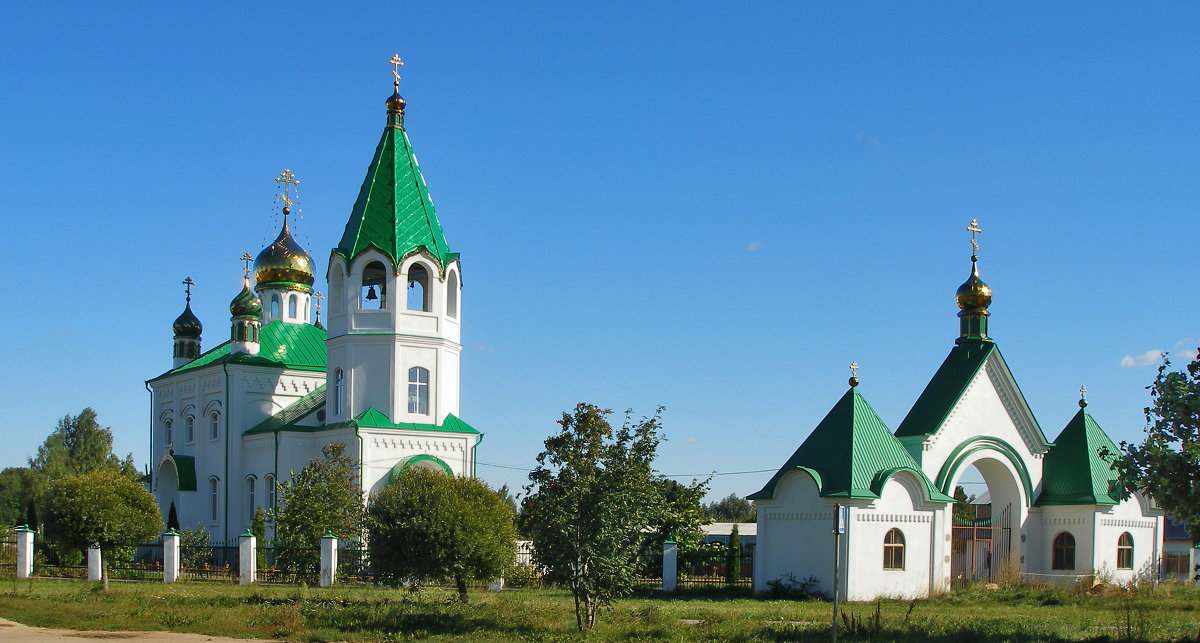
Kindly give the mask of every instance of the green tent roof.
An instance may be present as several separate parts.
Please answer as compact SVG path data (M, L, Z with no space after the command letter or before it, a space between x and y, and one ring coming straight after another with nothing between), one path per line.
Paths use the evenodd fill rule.
M307 324L293 324L275 320L262 327L260 335L260 349L258 355L253 356L243 353L230 354L230 342L226 342L206 352L190 362L160 375L156 379L224 362L239 364L303 370L324 371L326 367L326 331L322 328Z
M1044 458L1042 486L1042 491L1035 504L1040 506L1055 505L1097 505L1110 506L1118 504L1123 493L1117 485L1117 474L1100 454L1103 450L1116 454L1120 452L1109 437L1085 409L1081 408L1056 439L1053 446Z
M448 414L441 425L403 422L399 423L391 422L385 414L373 408L369 408L352 420L344 424L352 425L362 428L381 428L449 432L478 434L478 431L452 414Z
M437 260L442 270L459 255L450 251L406 132L402 129L389 126L384 131L339 244L333 250L349 262L366 249L374 247L389 256L397 268L405 256L423 250Z
M992 341L975 341L955 345L897 429L895 437L928 436L937 432L989 356L998 351Z
M175 454L171 454L167 457L173 461L177 475L177 489L180 491L197 491L197 478L195 464L195 458L192 456Z
M924 482L929 500L936 502L953 502L950 498L936 489L856 388L850 388L762 490L750 495L749 499L765 499L773 497L776 484L788 472L805 469L815 479L821 496L871 499L878 498L885 482L896 472L907 469Z
M325 425L315 426L296 426L295 423L325 406L325 398L326 385L321 385L312 392L304 396L243 433L250 434L269 433L281 430L304 430L315 431L327 429Z

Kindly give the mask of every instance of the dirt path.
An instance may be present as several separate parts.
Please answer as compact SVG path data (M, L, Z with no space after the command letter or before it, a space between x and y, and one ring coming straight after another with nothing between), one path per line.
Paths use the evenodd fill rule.
M218 637L199 634L164 632L129 632L83 631L30 627L0 618L0 642L22 642L26 641L45 642L62 642L77 643L81 641L99 641L120 642L127 641L139 643L198 643L203 642L226 643L269 643L261 640Z

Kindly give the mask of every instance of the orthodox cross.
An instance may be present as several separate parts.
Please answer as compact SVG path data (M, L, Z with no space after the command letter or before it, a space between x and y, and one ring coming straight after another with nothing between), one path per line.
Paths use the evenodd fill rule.
M851 374L852 372L852 377L856 377L859 367L856 361L854 361L850 366Z
M398 72L399 67L404 66L404 64L396 52L388 62L394 66L393 74L395 79L394 83L395 82L398 86L398 81L400 80L400 76Z
M1086 393L1087 391L1086 386L1081 386L1080 389L1081 400L1086 400Z
M249 268L249 264L253 259L249 252L245 252L239 259L245 263L244 267L245 277L248 279L250 272Z
M321 300L325 298L320 291L314 291L313 296L314 301L315 299L316 317L318 323L320 318L321 304Z
M289 188L293 185L297 185L301 182L296 179L294 174L290 170L285 168L281 175L275 179L276 182L284 184L285 193L281 197L287 207L291 207L292 203L289 197Z
M190 303L190 287L196 284L189 275L182 283L185 285L186 296L187 294L186 300Z
M972 234L971 242L973 249L973 256L979 247L976 239L976 234L982 232L978 225L977 219L973 219L967 228Z

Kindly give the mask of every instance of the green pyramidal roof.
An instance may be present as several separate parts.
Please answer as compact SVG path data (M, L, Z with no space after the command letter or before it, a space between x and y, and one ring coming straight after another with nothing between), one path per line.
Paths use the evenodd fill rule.
M977 341L955 345L896 431L896 437L926 436L936 433L987 359L997 348L992 341Z
M1119 503L1122 493L1116 483L1117 475L1100 454L1105 450L1115 454L1120 452L1109 437L1085 409L1081 408L1056 439L1053 446L1044 458L1042 491L1035 505L1096 505L1111 506Z
M387 126L380 141L341 239L334 251L349 261L368 248L374 247L388 255L397 267L405 256L423 250L435 258L443 269L459 255L450 251L406 132L398 127Z
M871 499L878 498L885 482L896 472L906 470L916 475L925 485L929 500L936 502L952 502L951 498L935 489L910 455L884 424L877 414L855 388L850 388L763 489L749 496L750 500L773 498L776 484L786 473L803 469L813 476L822 497L838 497Z

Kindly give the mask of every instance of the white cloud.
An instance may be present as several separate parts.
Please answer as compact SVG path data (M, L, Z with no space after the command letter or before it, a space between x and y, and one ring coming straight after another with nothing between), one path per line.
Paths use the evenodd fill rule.
M473 344L473 348L484 352L493 352L496 350L495 347L487 343L482 342L478 342Z
M694 444L698 442L698 439L694 436L688 436L685 441L690 444Z
M749 244L746 248L747 251L754 253L761 249L763 244L758 241L754 241Z
M1120 361L1120 367L1149 366L1157 363L1162 359L1164 352L1155 348L1137 356L1127 355Z

